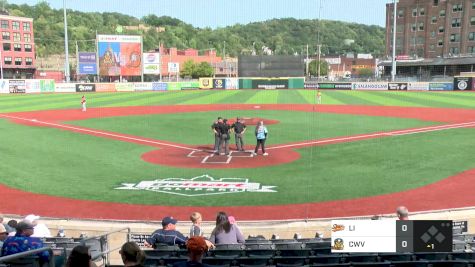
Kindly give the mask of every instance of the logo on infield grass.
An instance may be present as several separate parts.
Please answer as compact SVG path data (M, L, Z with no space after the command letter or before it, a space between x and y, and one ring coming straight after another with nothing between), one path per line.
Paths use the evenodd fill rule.
M185 196L199 196L223 194L235 193L252 192L267 193L278 192L273 189L277 186L264 186L258 183L249 182L249 179L245 178L226 178L216 179L206 174L189 179L179 178L173 178L159 179L152 181L143 181L136 184L132 183L122 183L122 186L115 188L121 190L143 190Z

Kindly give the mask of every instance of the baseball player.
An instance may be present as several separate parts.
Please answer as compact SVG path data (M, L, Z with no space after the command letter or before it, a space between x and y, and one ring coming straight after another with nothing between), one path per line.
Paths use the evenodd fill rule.
M85 112L86 112L86 99L84 95L83 95L81 99L82 111Z

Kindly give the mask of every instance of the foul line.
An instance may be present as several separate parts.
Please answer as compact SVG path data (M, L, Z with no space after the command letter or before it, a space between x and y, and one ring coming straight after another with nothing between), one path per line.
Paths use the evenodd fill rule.
M60 124L48 122L41 121L34 119L30 119L13 116L8 115L0 114L0 117L6 118L26 121L41 124L52 126L59 128L69 129L74 131L90 133L98 135L107 136L130 140L135 141L152 144L171 147L188 150L195 151L199 150L183 146L176 145L170 144L154 141L143 139L132 137L116 134L99 131L82 128Z
M450 124L435 126L424 127L415 129L399 130L394 131L363 135L354 136L337 138L306 142L277 146L267 148L268 150L286 148L315 145L320 144L331 143L341 141L346 141L358 139L364 139L372 137L391 136L399 136L413 134L422 133L452 129L469 127L471 126L475 126L475 122L468 122L466 123Z

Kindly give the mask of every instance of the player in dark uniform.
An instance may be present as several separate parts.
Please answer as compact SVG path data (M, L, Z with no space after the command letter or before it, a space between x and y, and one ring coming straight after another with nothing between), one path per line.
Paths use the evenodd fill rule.
M229 131L230 133L230 127L227 123L227 119L225 119L221 121L223 122L218 123L217 127L215 129L219 134L220 141L219 143L218 150L218 154L223 155L229 155L229 144L230 136ZM222 153L223 145L224 147L224 153Z
M222 124L222 118L220 117L218 117L216 121L215 120L211 126L211 130L213 131L214 137L214 153L218 153L218 151L220 140L220 135L218 131L216 129L218 125L221 121Z
M240 117L237 117L237 119L235 123L231 126L231 128L234 132L235 135L236 147L238 151L244 151L244 134L246 130L246 126Z

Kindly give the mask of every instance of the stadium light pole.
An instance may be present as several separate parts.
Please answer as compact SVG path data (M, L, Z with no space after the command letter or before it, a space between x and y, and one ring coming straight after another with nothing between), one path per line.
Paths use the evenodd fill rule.
M65 0L63 0L63 4L64 24L64 36L65 48L65 78L67 83L71 82L70 81L69 61L69 50L68 43L67 20L67 16L66 9Z
M391 81L393 82L395 81L396 73L396 34L397 28L396 30L397 25L397 21L396 23L397 17L397 0L393 0L393 29L392 56L392 62L391 77Z

